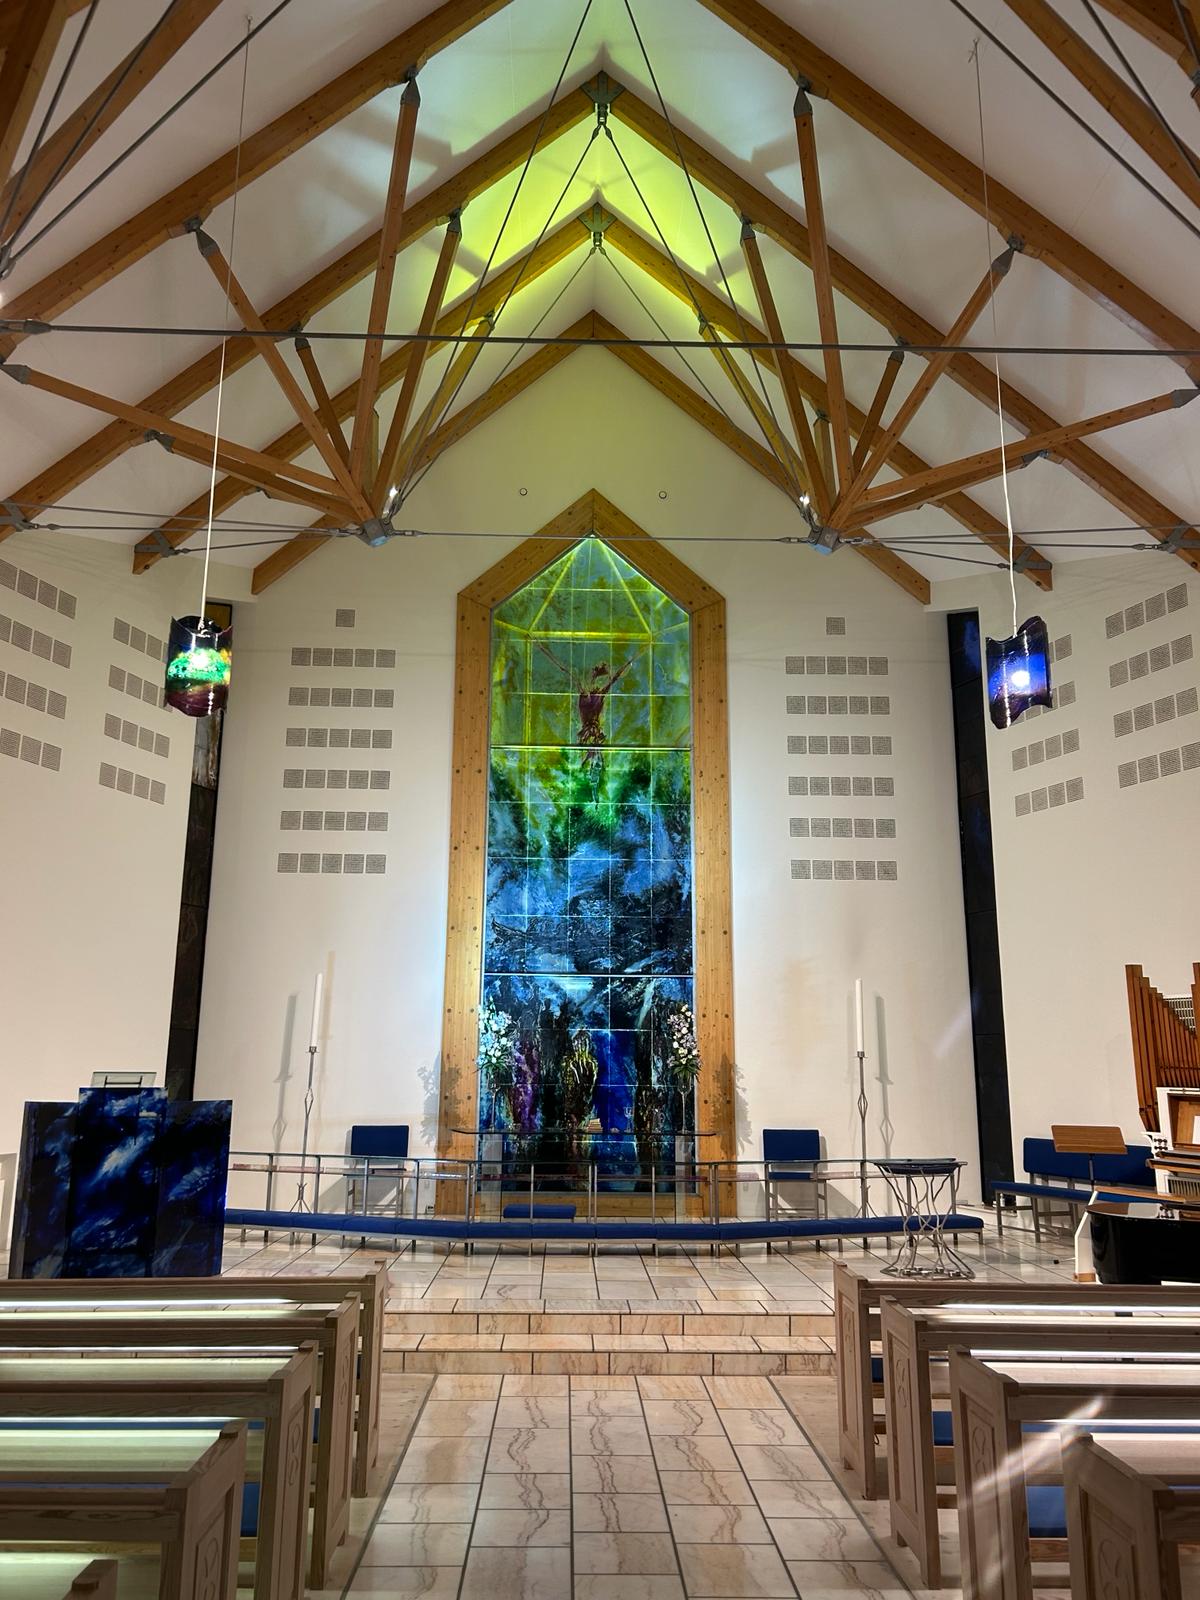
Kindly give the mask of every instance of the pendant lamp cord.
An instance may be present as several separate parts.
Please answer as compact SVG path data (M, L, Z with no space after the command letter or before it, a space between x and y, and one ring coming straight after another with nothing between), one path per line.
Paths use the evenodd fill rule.
M249 42L252 20L248 15L246 21L247 40L243 53L243 67L233 188L230 236L222 325L226 331L221 340L214 429L214 440L208 497L207 521L200 604L198 615L201 622L205 620L211 551L221 428L223 394L228 338L228 327L236 237L241 164L250 52Z
M990 297L990 309L993 337L997 416L1000 447L1001 474L1008 544L1008 570L1012 615L1011 633L1015 636L1018 626L1018 612L1015 579L1015 540L1009 491L1006 442L1005 437L1002 389L999 361L996 298L994 291ZM991 263L990 209L988 194L988 174L978 37L969 55L974 64L977 100L986 260Z

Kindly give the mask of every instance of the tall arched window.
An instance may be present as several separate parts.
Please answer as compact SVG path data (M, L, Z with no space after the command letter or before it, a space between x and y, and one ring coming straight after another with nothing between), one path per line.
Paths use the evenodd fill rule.
M481 996L479 1127L505 1135L509 1153L552 1166L589 1150L612 1187L668 1155L675 1133L694 1127L694 1093L670 1075L671 1040L681 1024L690 1029L694 970L692 839L692 714L690 617L679 605L599 538L589 536L531 579L492 611L486 909Z

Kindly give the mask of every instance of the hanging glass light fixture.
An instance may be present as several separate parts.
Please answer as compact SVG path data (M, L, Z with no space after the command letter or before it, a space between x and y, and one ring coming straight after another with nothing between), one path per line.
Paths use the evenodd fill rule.
M196 616L189 616L171 621L165 677L165 703L189 716L201 717L225 708L231 672L232 627L221 629L216 623Z
M1008 639L986 639L987 693L991 721L998 728L1007 728L1033 705L1052 707L1049 661L1049 642L1047 626L1042 618L1036 616L1027 620Z

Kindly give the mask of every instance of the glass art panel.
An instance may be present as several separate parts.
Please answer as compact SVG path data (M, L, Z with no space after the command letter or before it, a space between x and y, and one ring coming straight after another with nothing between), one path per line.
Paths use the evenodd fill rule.
M1000 640L986 639L987 691L991 720L997 728L1007 728L1034 704L1049 708L1053 706L1049 666L1049 642L1047 626L1041 617L1033 617L1021 625L1011 637Z
M511 1153L550 1163L596 1154L610 1187L671 1152L675 1133L693 1128L693 1093L662 1089L666 1021L693 1001L690 623L686 612L615 552L594 536L581 542L493 611L487 887L481 1041L480 1128L504 1133Z

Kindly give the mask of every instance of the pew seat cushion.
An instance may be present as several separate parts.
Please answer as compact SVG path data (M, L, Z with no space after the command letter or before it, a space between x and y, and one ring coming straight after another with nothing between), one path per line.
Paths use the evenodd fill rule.
M992 1183L992 1193L1041 1199L1059 1200L1082 1206L1090 1202L1092 1192L1085 1181L1082 1186L1072 1187L1065 1185L1003 1180ZM1116 1201L1128 1200L1130 1196L1114 1193L1110 1194L1102 1192L1098 1195L1101 1200Z
M524 1219L573 1221L576 1216L576 1205L568 1203L554 1203L522 1201L506 1204L503 1208L502 1215L504 1219L517 1218Z
M932 1414L932 1428L934 1445L948 1447L953 1446L953 1424L952 1413L948 1411L935 1410Z
M1036 1539L1067 1538L1065 1492L1061 1485L1030 1485L1026 1490L1030 1538Z

